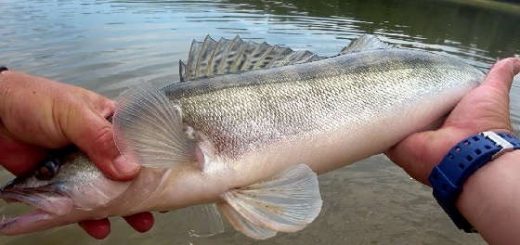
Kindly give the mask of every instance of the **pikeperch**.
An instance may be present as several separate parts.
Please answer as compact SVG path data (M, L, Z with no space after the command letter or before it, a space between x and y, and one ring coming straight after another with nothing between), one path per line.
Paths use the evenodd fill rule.
M410 134L427 127L447 114L466 93L479 84L484 73L458 59L428 52L390 47L372 36L364 36L353 42L335 57L322 57L307 51L295 51L283 47L244 41L239 38L216 41L208 37L202 42L193 41L187 63L179 62L180 81L157 90L147 85L131 89L120 96L113 121L116 144L125 157L144 166L138 177L131 182L116 182L108 179L80 152L55 155L43 163L44 172L61 168L51 177L36 170L34 175L17 178L0 190L0 197L8 201L23 202L34 207L36 211L13 218L4 218L0 223L0 234L18 234L42 230L83 220L134 214L139 212L172 210L205 203L212 232L223 231L219 213L223 214L234 228L255 239L266 239L280 232L293 232L303 229L317 217L322 206L316 174L332 170L384 151Z

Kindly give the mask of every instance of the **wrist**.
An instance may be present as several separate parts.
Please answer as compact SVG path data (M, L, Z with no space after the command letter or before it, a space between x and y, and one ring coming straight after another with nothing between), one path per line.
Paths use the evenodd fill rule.
M463 190L456 203L458 209L489 243L499 243L519 241L520 237L515 228L520 226L520 187L520 166L519 162L520 158L520 151L516 150L505 154L490 162L470 176L463 186ZM516 236L517 240L510 240Z
M449 216L457 227L467 232L471 232L476 229L461 212L457 205L461 194L468 179L484 166L492 162L504 154L520 148L520 140L513 135L502 132L486 131L466 138L453 147L433 170L429 176L429 180L433 188L433 194L440 205Z

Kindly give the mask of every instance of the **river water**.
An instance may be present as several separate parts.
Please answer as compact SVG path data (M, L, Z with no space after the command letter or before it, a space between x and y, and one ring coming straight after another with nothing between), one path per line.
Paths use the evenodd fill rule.
M497 58L520 54L520 6L476 1L376 0L313 1L309 0L264 1L260 0L182 1L88 1L48 0L32 1L0 0L0 63L16 69L88 88L113 98L126 88L148 80L161 85L178 81L178 60L186 57L192 39L203 39L207 33L217 38L240 36L245 39L279 44L299 50L306 49L322 55L333 55L355 38L365 33L377 34L383 40L393 44L461 57L474 66L486 70ZM113 219L113 233L104 241L95 241L74 225L34 234L14 237L0 237L0 244L246 244L484 244L479 236L458 231L433 200L430 189L412 180L383 156L376 156L321 176L320 181L324 207L318 219L303 231L292 234L281 234L267 241L254 241L234 231L228 226L225 233L209 238L192 237L188 231L192 221L188 211L178 211L156 215L156 224L152 231L142 234L135 233L119 219ZM520 89L515 85L512 92L512 118L516 125L520 118ZM6 172L0 174L0 181L11 177Z

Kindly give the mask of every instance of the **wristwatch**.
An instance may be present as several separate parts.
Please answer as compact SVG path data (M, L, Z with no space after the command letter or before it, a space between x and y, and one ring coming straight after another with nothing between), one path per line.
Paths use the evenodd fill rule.
M510 134L498 132L486 131L465 139L452 148L437 166L432 171L429 177L433 190L433 196L459 229L463 229L466 232L477 232L473 227L462 215L456 207L456 201L462 190L463 185L468 178L482 166L505 153L516 149L520 149L520 139Z

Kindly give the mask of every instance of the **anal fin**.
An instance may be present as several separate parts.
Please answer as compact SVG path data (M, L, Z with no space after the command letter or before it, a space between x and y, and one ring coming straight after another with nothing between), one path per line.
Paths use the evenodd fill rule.
M306 164L300 164L268 180L245 187L229 191L223 194L224 203L219 204L219 208L235 229L239 230L246 235L256 239L266 239L275 235L278 231L283 232L295 232L303 229L317 217L322 207L322 201L319 190L317 176Z

